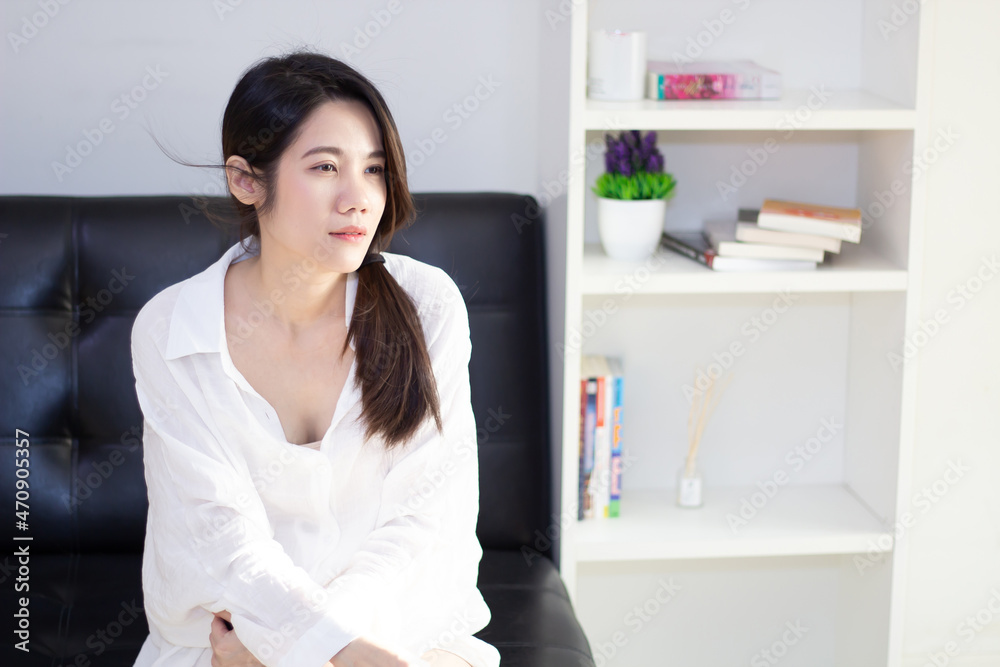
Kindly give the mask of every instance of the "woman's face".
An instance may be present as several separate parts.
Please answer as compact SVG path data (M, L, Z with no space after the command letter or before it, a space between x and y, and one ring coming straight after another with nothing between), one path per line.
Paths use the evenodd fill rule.
M372 113L363 103L351 100L326 102L311 113L303 123L298 137L285 150L278 162L275 183L275 204L267 216L261 218L261 233L272 247L280 246L282 254L308 256L330 271L347 273L357 270L370 245L385 207L387 192L385 173L386 162L381 131Z

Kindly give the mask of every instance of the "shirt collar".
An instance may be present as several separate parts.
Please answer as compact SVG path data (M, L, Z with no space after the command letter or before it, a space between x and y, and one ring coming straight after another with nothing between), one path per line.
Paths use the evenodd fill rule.
M196 353L221 353L225 344L224 279L230 264L259 254L259 249L254 249L252 236L247 236L241 244L251 247L251 251L244 251L239 241L230 247L219 259L201 272L185 280L178 294L171 319L165 357L169 360ZM357 288L357 272L348 273L345 298L345 326L350 326Z

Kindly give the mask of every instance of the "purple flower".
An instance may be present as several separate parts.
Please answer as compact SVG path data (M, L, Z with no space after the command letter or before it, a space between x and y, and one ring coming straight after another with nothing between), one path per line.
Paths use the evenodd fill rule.
M645 149L650 153L656 150L656 131L649 131L643 140L642 144Z
M645 171L652 173L657 173L662 171L664 166L663 156L656 152L655 154L650 155L647 161Z
M648 132L644 137L639 130L623 131L617 138L610 134L605 135L606 148L605 159L605 170L610 173L619 173L627 177L640 172L658 172L663 170L664 160L656 145L656 132Z

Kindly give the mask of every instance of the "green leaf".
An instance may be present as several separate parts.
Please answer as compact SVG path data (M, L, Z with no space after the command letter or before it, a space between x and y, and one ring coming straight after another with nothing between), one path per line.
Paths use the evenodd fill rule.
M598 177L592 190L596 196L612 199L626 200L667 199L673 197L676 180L671 174L664 172L653 173L645 172L640 172L629 177L616 173L605 172Z

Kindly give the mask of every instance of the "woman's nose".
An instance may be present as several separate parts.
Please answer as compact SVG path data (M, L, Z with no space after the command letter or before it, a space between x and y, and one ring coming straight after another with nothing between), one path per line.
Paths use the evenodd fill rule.
M363 179L363 176L348 176L345 178L341 179L341 188L337 195L338 199L338 211L342 213L347 213L354 210L360 213L367 212L370 205L367 186Z

